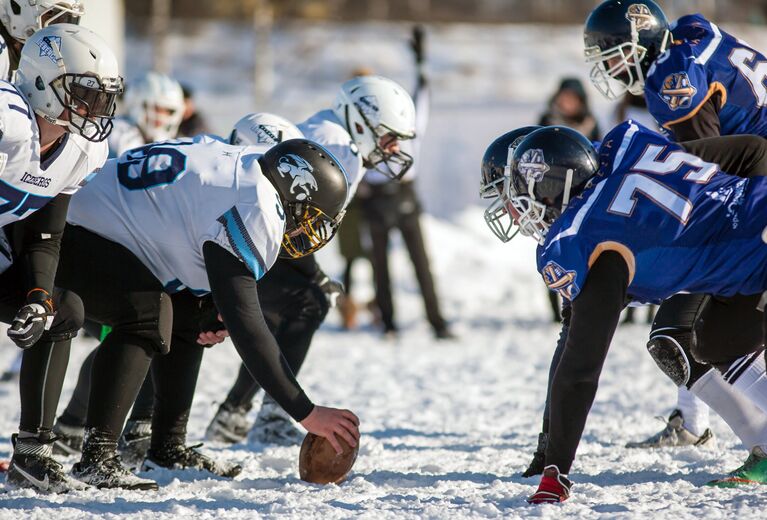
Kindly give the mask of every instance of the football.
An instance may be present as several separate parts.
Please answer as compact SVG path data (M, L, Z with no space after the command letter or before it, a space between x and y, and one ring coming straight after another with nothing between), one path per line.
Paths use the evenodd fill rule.
M348 445L344 439L337 437L344 451L338 456L329 441L323 437L308 432L302 444L299 459L299 473L301 480L312 483L323 484L333 483L338 484L344 481L351 470L356 460L359 448L359 443L353 448Z

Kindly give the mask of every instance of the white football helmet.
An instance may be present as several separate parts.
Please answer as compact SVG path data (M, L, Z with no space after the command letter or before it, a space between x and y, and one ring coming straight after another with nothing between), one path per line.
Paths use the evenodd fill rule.
M394 81L380 76L359 76L345 82L342 86L333 106L334 113L343 123L358 148L366 168L375 169L393 178L401 178L408 170L414 161L411 155L401 151L391 152L384 149L387 136L392 137L399 141L415 138L415 108L412 98L406 90Z
M0 0L0 21L11 36L20 42L24 42L37 31L52 24L61 23L68 23L77 24L84 13L84 6L80 0Z
M229 139L230 144L245 146L262 146L269 147L287 140L304 138L303 133L292 123L286 119L271 113L252 113L241 118L235 125Z
M128 116L140 129L146 139L151 142L166 140L176 138L183 117L185 104L182 87L176 80L166 75L156 72L148 72L143 76L128 84L124 100L125 110Z
M70 24L55 24L40 30L28 39L21 51L19 67L14 82L21 92L25 95L36 114L50 123L65 127L91 141L103 141L111 132L117 97L123 92L123 79L119 76L117 60L111 49L97 34L86 28Z

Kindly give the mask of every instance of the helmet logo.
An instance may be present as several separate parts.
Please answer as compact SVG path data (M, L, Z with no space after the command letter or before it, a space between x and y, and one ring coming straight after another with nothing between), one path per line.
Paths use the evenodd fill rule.
M668 75L664 80L660 95L663 100L669 107L673 111L690 107L697 90L690 82L687 72L679 72Z
M39 57L48 57L54 64L58 64L58 63L62 40L60 36L45 36L36 42L39 48ZM53 44L57 47L54 49Z
M527 182L539 182L543 180L544 174L550 170L550 166L545 161L543 151L539 149L529 149L524 152L517 166L518 171L522 174Z
M375 126L380 118L379 114L380 110L377 97L373 95L369 95L367 96L361 96L357 105L359 110L368 121Z
M290 187L290 193L295 194L297 200L302 201L310 198L312 192L318 190L317 182L312 174L313 170L312 166L300 156L293 154L287 154L279 159L277 168L282 177L290 176L292 183Z
M637 31L646 30L651 30L655 24L655 19L647 5L643 4L632 4L629 5L625 16L627 20L634 23Z
M283 138L282 132L276 126L263 124L260 124L251 129L256 133L256 142L259 144L267 144L272 145L281 143Z
M543 269L542 274L545 282L548 288L559 293L564 298L571 300L573 296L578 294L579 290L575 281L576 277L575 271L568 271L553 261L549 261Z

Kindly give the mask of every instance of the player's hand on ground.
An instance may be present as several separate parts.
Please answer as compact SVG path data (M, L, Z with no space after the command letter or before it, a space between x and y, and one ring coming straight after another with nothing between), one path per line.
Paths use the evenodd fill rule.
M9 337L19 348L28 349L38 342L44 331L50 327L54 316L52 303L48 296L47 292L39 289L30 292L27 302L16 314L7 333Z
M556 503L565 501L570 495L570 491L572 484L566 476L561 473L556 465L550 465L545 468L537 491L526 500L532 504Z
M223 342L229 335L228 331L224 328L218 328L215 330L209 330L200 332L197 341L199 345L210 346ZM223 327L223 321L221 316L219 313L218 317L221 327Z
M323 437L327 439L338 455L344 451L336 437L337 436L344 439L348 445L352 447L356 446L359 439L359 420L355 414L348 410L325 407L319 406L315 406L313 410L300 424L310 432Z
M316 276L315 274L315 280L319 287L323 292L327 300L328 304L331 308L336 307L339 296L340 298L344 293L344 287L342 283L332 279L323 272L319 270Z

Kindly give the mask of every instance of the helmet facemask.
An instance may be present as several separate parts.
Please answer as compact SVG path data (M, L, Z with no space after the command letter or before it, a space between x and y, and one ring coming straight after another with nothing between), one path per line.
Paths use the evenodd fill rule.
M49 84L62 107L68 111L69 115L68 120L57 119L50 122L58 125L67 127L72 131L93 142L99 142L105 140L112 130L117 98L123 91L123 82L121 77L100 79L94 76L86 74L62 74Z
M506 164L503 169L503 175L495 179L491 180L483 178L483 181L480 186L480 196L485 199L492 198L496 199L486 208L484 214L485 222L498 239L505 243L511 240L519 231L510 211L510 201L508 196L510 180L510 161L515 147L513 143L508 149L508 155Z
M628 92L639 97L643 94L646 72L643 67L643 63L647 55L647 48L639 44L639 33L636 20L632 18L630 22L631 32L631 40L603 50L597 45L587 47L584 51L586 62L594 64L590 72L590 80L600 93L610 100L617 100ZM657 55L664 52L670 38L670 32L666 32Z
M310 203L302 202L286 203L286 211L288 215L286 228L283 238L281 256L296 259L313 253L320 249L332 239L336 232L344 213L342 211L335 220Z
M365 168L379 172L395 180L401 179L410 169L414 160L411 155L401 150L394 152L387 151L381 144L383 139L390 138L398 142L413 139L416 134L402 134L382 123L373 126L365 113L365 109L355 101L354 105L368 131L361 130L363 134L369 134L364 137L373 141L372 151L362 158Z
M73 4L69 2L59 2L40 13L38 17L38 27L43 28L53 24L68 23L79 25L80 20L84 13L83 5L78 3Z
M183 116L182 110L178 108L149 101L144 101L143 106L143 121L138 121L137 123L145 137L152 141L159 141L173 139L177 136L178 132Z
M534 238L539 244L543 245L551 225L566 209L572 196L572 182L574 173L573 169L567 169L564 189L562 193L562 202L557 209L556 202L550 200L540 201L533 197L535 181L531 179L526 186L526 191L517 191L511 182L507 183L507 193L510 203L510 211L522 235Z

